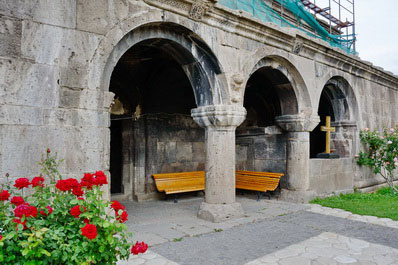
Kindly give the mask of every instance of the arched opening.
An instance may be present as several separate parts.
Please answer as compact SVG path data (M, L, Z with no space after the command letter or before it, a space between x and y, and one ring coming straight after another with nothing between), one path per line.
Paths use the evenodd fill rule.
M326 133L321 131L321 126L324 126L326 122L326 116L331 116L331 125L336 128L336 132L331 134L331 152L335 153L340 157L348 157L352 148L352 137L347 137L347 132L345 136L341 129L344 127L350 127L355 126L355 109L356 101L351 89L347 81L340 77L332 77L325 85L322 91L319 103L318 112L321 122L310 134L310 158L316 158L317 155L325 151L326 139Z
M191 109L213 103L213 90L218 90L216 99L223 99L223 92L216 89L222 81L216 81L217 76L221 71L217 61L209 48L192 33L182 27L166 23L164 24L150 25L137 29L123 39L113 51L108 62L107 67L114 65L109 84L109 90L115 94L115 99L111 109L111 120L110 124L111 138L110 161L111 183L111 190L112 196L122 199L131 199L142 200L159 197L151 174L204 170L205 163L204 129L199 127L193 120L190 114Z
M298 110L298 106L296 96L292 84L281 70L280 64L275 67L268 65L259 68L251 75L246 85L244 100L244 106L247 111L247 118L237 130L236 134L237 152L237 169L242 170L247 170L284 173L286 170L286 137L280 127L276 125L275 118L282 115L287 115L296 114Z

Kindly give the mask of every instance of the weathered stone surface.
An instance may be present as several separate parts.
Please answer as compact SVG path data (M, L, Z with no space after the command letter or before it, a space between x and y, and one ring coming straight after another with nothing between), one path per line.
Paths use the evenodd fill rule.
M76 28L76 0L59 0L55 1L49 0L32 0L34 8L33 9L33 20L37 22L70 28Z
M273 24L260 24L245 13L236 13L217 5L195 22L188 16L193 4L189 1L79 0L2 0L0 4L0 136L1 142L0 175L12 170L17 174L35 175L37 171L38 149L43 150L48 146L53 147L66 161L63 170L74 172L95 169L109 169L110 144L110 119L108 113L114 94L109 91L109 81L120 57L134 45L144 43L174 58L185 72L193 88L198 107L191 114L200 125L207 128L207 138L193 120L163 119L128 121L123 136L123 174L128 197L150 198L155 192L150 174L156 171L170 172L175 171L208 170L208 200L217 203L234 203L234 168L253 170L286 172L285 187L289 189L327 194L333 191L380 184L380 180L369 171L358 167L351 158L361 148L358 133L359 128L380 129L398 124L397 94L398 78L383 70L293 29L285 29ZM244 104L245 86L253 72L264 67L285 75L283 82L271 74L279 91L281 112L276 119L279 129L274 126L247 130L238 134L236 151L234 130L245 118ZM312 162L308 157L308 134L319 121L317 116L322 90L326 84L335 85L339 90L339 97L333 99L338 119L332 144L344 159L333 162ZM149 56L138 56L130 61L145 61ZM19 169L16 162L20 162L27 168Z
M244 213L242 207L240 203L222 204L217 204L207 203L205 202L201 204L198 216L202 219L216 223L223 222L237 218L242 217Z
M85 32L49 25L28 21L24 21L22 29L23 32L21 50L22 48L22 56L33 60L38 63L48 64L51 65L80 67L88 64L100 42L99 36L93 33Z
M5 56L10 57L19 56L21 51L22 26L21 20L13 18L0 15L0 56Z

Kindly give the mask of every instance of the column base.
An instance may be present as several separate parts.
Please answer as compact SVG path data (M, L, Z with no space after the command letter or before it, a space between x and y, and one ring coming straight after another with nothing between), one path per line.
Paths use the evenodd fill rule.
M280 194L279 199L285 201L301 203L308 203L309 201L317 196L317 193L311 190L307 190L297 191L292 190L282 189Z
M216 223L227 221L236 218L241 217L245 214L244 213L243 209L240 203L226 204L211 204L204 202L200 205L200 210L198 214L198 217L202 219Z

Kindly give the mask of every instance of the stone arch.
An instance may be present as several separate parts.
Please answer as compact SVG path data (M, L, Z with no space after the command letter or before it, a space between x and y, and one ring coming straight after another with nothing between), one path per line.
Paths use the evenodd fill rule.
M262 68L267 68L276 70L283 74L289 82L291 86L291 88L281 94L281 96L294 102L294 106L286 106L285 110L289 109L289 112L282 111L282 115L301 114L309 117L312 113L312 104L310 94L308 90L307 85L303 76L295 65L288 59L288 55L280 51L274 53L269 51L266 49L260 49L255 55L256 58L262 58L255 62L249 62L245 64L245 69L251 69L251 72L247 72L247 77L244 88L246 86L248 81L252 75L258 70ZM291 113L292 108L295 108L295 113Z
M355 148L356 140L355 133L359 116L359 106L354 91L348 81L343 77L339 75L330 75L323 82L324 85L318 98L318 113L322 122L313 131L310 137L311 153L311 157L316 157L316 153L322 152L319 146L323 146L322 141L324 141L324 133L319 132L319 126L324 125L326 115L327 116L331 116L332 126L336 127L336 133L333 134L332 141L332 146L341 157L346 157L350 155L350 153L355 152Z
M128 33L117 43L112 51L109 55L103 70L101 85L101 89L106 90L108 89L112 71L119 60L131 47L141 43L155 47L173 56L182 67L189 79L193 88L197 106L220 104L227 98L226 92L223 88L226 82L223 78L220 78L222 71L221 67L215 55L199 36L188 29L177 24L165 22L166 23L154 23L146 24L135 29Z

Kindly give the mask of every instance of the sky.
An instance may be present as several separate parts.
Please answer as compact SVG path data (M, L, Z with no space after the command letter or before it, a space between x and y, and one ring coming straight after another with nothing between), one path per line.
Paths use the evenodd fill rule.
M372 62L374 65L382 67L386 70L398 75L398 0L355 0L356 31L357 37L357 51L361 59ZM315 0L317 5L321 7L329 6L329 0ZM353 21L349 14L342 11L341 20L345 21L347 17L348 21ZM331 0L332 6L332 14L338 18L337 6ZM343 5L349 5L346 0L340 0ZM348 0L352 2L354 0Z

